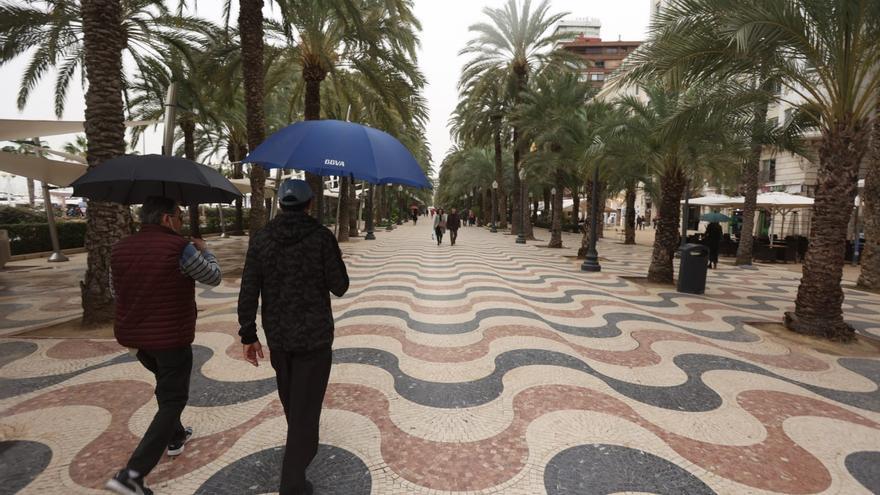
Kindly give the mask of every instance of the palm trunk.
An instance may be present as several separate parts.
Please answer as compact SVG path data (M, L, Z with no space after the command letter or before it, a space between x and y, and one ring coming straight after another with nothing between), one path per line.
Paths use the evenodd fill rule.
M88 169L94 169L107 160L125 153L123 101L122 96L122 50L124 46L124 37L122 29L122 10L119 0L83 0L81 6L84 49L84 66L88 82L85 98L85 132L88 143L87 155ZM87 252L87 269L81 287L84 325L90 326L112 321L115 308L109 288L109 265L112 246L120 239L131 233L132 222L129 208L118 204L90 201L87 210L85 245Z
M352 180L349 188L348 203L348 213L349 237L356 237L360 235L358 228L358 202L356 188L356 183Z
M548 245L551 248L562 248L562 221L561 223L563 195L562 193L564 186L564 177L561 169L556 169L555 186L558 194L553 195L553 205L551 235L551 239Z
M262 143L265 137L264 87L263 50L263 0L239 0L240 7L239 18L239 29L241 41L241 58L245 95L247 138L249 150L254 150ZM249 176L252 190L249 229L252 235L266 223L266 210L264 205L266 172L261 166L251 165Z
M183 117L180 121L180 126L184 136L184 155L186 159L194 161L196 159L194 138L195 128L195 123L191 117ZM199 207L198 205L192 205L188 207L190 232L191 236L196 237L201 237Z
M751 146L751 151L747 160L743 165L742 185L744 194L743 217L742 227L739 238L739 245L737 250L736 265L751 265L753 256L753 237L757 197L759 168L762 149L762 128L767 120L768 106L767 102L760 102L755 105L753 116ZM766 80L761 87L768 85Z
M580 210L580 198L578 192L578 187L575 185L571 190L573 203L572 208L572 217L571 215L572 222L575 227L573 232L577 234L577 227L579 218Z
M321 82L326 78L326 72L319 67L305 65L302 71L305 82L304 109L304 114L305 120L320 120L321 103L320 98ZM312 189L314 196L311 211L312 216L316 218L319 222L322 222L323 206L324 201L323 194L324 181L322 176L313 174L306 172L306 180Z
M865 238L865 245L860 257L861 270L857 286L873 290L880 290L880 92L878 92L877 110L875 114L871 147L871 154L868 164L864 188L861 195L863 207L863 215Z
M636 217L635 207L636 197L636 187L635 183L629 183L626 188L625 195L626 208L625 223L625 235L624 244L628 244L631 245L636 243L635 237L636 233L635 231Z
M497 228L507 228L506 214L507 210L507 194L504 186L503 173L503 153L500 129L500 121L497 125L496 130L493 136L494 145L495 171L495 180L498 184L498 188L495 192L495 210L498 217Z
M511 196L512 203L511 214L511 234L518 235L521 231L523 224L522 220L523 216L521 208L523 207L522 194L522 182L519 177L520 163L520 153L518 147L518 132L516 128L513 129L513 190Z
M340 182L338 194L339 208L339 222L337 228L337 242L347 242L349 239L350 227L348 219L348 203L349 191L352 186L348 177L339 177Z
M812 209L809 248L803 264L803 274L798 290L794 312L785 312L785 323L788 328L798 333L818 336L834 340L847 341L854 339L854 329L844 322L842 308L844 297L841 285L847 226L855 197L859 166L868 146L870 128L863 122L854 122L845 120L836 124L834 128L824 130L819 150L819 165L815 201Z
M674 254L679 247L680 237L679 231L680 225L679 221L681 212L680 201L685 183L684 175L678 167L673 167L661 177L660 182L661 196L660 207L660 219L656 230L651 262L648 272L647 279L652 282L668 284L673 283L674 276L673 263Z

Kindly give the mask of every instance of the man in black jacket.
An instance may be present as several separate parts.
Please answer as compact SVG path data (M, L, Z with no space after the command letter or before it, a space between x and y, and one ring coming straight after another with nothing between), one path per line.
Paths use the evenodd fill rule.
M282 467L280 495L311 494L312 486L305 478L305 470L317 452L320 414L331 366L334 325L329 292L341 297L349 288L349 280L337 241L331 232L308 214L313 194L307 183L301 180L286 180L279 191L282 213L253 235L248 248L238 303L239 330L245 359L256 367L263 356L261 344L257 339L256 316L258 300L262 296L262 322L270 351L270 361L276 372L278 390L288 424L287 443Z

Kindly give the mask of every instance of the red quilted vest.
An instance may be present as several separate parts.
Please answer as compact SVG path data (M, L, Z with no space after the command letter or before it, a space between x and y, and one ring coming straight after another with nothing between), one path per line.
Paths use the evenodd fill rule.
M125 347L148 350L161 350L177 348L193 343L197 311L195 301L195 283L193 279L183 274L180 269L180 258L188 241L170 229L157 225L143 225L140 232L118 241L112 248L111 266L116 303L114 333L118 342Z

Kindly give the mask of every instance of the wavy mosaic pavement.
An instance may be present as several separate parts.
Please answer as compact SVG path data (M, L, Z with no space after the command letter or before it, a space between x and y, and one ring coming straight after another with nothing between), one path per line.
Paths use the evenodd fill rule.
M710 273L706 295L696 296L639 284L628 278L645 274L650 248L602 241L603 272L582 274L571 256L578 240L566 234L566 250L516 245L510 236L464 227L456 246L436 246L424 224L380 233L377 242L355 241L343 247L352 280L350 293L333 302L337 325L333 369L324 406L319 454L307 473L319 494L498 493L517 495L643 493L743 494L880 493L880 296L846 288L845 315L862 336L861 346L829 348L758 329L753 322L777 322L795 298L797 274L769 265L744 270L724 264ZM0 362L0 493L93 493L124 462L156 409L150 375L112 340L14 337L10 335L77 314L76 279L83 269L81 255L68 265L48 267L33 261L0 274ZM197 288L199 310L190 403L183 418L197 433L180 458L162 461L148 480L159 494L271 493L276 489L285 431L271 366L250 367L240 356L235 310L244 238L212 241L228 276L219 288Z

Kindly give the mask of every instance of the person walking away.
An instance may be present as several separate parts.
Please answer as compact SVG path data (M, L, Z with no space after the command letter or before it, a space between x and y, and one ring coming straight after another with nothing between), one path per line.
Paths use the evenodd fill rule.
M329 293L342 297L349 288L349 279L339 246L332 232L308 214L314 196L307 182L296 179L288 179L282 183L279 193L281 213L253 236L247 251L238 302L239 331L245 360L257 367L263 355L257 333L256 318L258 302L261 298L262 323L270 353L270 363L275 371L278 392L288 426L279 493L283 495L311 494L313 490L311 483L306 480L304 473L318 451L320 413L330 374L334 333L334 322Z
M446 223L448 229L450 233L450 241L452 246L454 246L457 238L458 230L461 225L461 221L460 217L457 212L456 208L452 208L451 212L448 216Z
M709 250L709 267L717 269L717 265L719 252L720 242L723 236L723 232L722 228L718 222L712 222L707 225L705 234L706 244Z
M639 215L638 217L637 215L636 221L638 230L642 230L643 226L643 222L644 222L643 218Z
M156 380L155 394L159 407L145 433L124 468L105 484L106 488L122 495L154 493L145 484L145 480L165 452L170 456L180 455L193 433L192 428L184 428L180 420L181 414L187 403L193 358L191 345L194 339L197 311L195 299L195 281L217 287L222 277L218 262L202 239L186 240L180 233L183 221L182 213L175 200L163 197L151 197L146 199L140 211L141 225L139 232L122 239L112 247L110 263L110 289L115 301L114 335L119 344L130 349L142 365L153 374Z
M438 246L441 245L442 241L443 234L447 226L446 217L442 209L438 209L434 215L433 226Z

